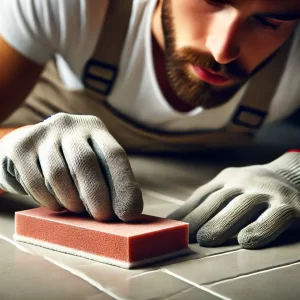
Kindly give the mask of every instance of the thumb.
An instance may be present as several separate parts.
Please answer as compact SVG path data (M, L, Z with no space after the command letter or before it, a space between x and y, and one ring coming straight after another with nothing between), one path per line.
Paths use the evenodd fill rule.
M217 180L212 180L212 181L198 188L184 204L179 208L170 214L167 218L169 218L175 220L182 220L195 209L202 203L213 193L221 188L222 188L222 184L216 181Z

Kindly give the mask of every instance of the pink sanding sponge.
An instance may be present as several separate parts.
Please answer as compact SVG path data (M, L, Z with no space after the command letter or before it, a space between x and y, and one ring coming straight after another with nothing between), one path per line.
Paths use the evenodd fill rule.
M15 213L15 233L14 237L16 240L29 243L62 252L75 255L124 268L132 268L177 256L185 254L189 252L188 243L188 224L182 222L150 216L142 215L140 221L136 223L125 223L121 222L109 223L98 222L88 217L75 215L66 211L60 212L54 212L42 207L19 212Z

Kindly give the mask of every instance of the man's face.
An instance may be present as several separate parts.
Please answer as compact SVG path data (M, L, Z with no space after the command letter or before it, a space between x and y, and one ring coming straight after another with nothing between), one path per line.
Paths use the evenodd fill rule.
M228 101L250 76L254 74L290 36L297 24L300 13L300 0L162 0L162 23L164 38L164 45L166 57L166 65L169 81L174 91L181 100L193 106L201 106L205 108L210 108L218 106Z

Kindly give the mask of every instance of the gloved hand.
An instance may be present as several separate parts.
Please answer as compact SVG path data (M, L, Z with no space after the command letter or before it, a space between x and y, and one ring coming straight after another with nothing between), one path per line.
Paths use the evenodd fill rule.
M276 238L293 225L297 227L300 219L300 153L294 152L289 152L269 164L237 168L229 168L224 170L211 181L196 190L183 206L167 217L190 223L190 242L197 241L202 246L219 246L237 234L239 244L245 248L257 248L265 246Z
M141 214L143 207L142 194L135 180L127 155L123 149L109 133L104 125L98 118L91 116L68 115L63 113L59 113L42 122L32 126L20 128L3 137L0 141L0 189L13 193L28 194L41 205L56 211L66 208L70 211L78 213L86 211L98 221L106 221L118 218L124 221L133 221Z

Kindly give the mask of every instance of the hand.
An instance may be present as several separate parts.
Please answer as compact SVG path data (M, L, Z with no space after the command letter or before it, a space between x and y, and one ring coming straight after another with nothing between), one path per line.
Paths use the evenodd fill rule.
M135 180L127 155L123 149L109 133L104 125L98 118L91 116L70 115L59 113L40 123L29 127L21 128L10 133L0 140L0 188L8 192L28 194L41 205L53 210L58 211L66 208L70 211L78 213L86 211L94 218L99 221L113 220L117 217L124 221L135 220L141 213L143 209L142 194Z
M269 164L238 168L230 168L223 171L208 183L196 190L183 206L171 214L168 218L185 221L190 224L190 242L197 241L202 246L217 246L222 244L238 233L238 243L245 248L259 248L268 244L293 225L297 225L300 219L300 153L294 152L289 152Z

